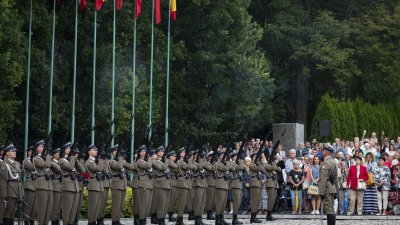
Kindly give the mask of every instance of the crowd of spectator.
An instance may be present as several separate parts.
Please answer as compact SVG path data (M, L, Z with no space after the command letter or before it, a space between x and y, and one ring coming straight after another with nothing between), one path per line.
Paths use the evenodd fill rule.
M335 203L335 213L345 215L387 215L400 214L400 200L399 196L400 190L400 136L396 140L389 140L382 131L382 136L379 141L374 131L369 138L361 138L356 137L352 140L342 140L336 138L333 144L335 160L338 168L338 193ZM294 214L306 214L317 215L321 213L321 200L315 190L319 183L320 168L323 164L322 150L323 144L314 139L310 142L300 143L294 148L285 151L286 146L278 145L274 155L275 162L282 170L278 175L279 188L274 211L281 212L290 212ZM245 146L247 157L260 149L270 155L273 151L273 143L269 140L264 147L259 139L254 139ZM250 200L250 175L243 173L243 185L244 191L241 209L244 214L249 212ZM268 199L267 192L263 189L259 212L264 215Z

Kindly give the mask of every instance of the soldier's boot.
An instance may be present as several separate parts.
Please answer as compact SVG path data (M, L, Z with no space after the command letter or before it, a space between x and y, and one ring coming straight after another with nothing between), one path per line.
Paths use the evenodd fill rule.
M119 225L119 222L117 221L112 221L112 225Z
M139 225L146 225L146 219L140 219L139 221Z
M267 215L266 220L269 221L273 221L278 220L272 216L272 212L271 211L267 211Z
M4 217L3 220L3 225L9 225L9 220L8 222L9 219Z
M73 225L78 225L78 219L77 217L74 221ZM33 223L30 225L34 225L34 220Z
M139 225L139 216L135 214L134 217L134 225Z
M230 225L230 223L224 220L224 214L220 215L220 221L222 225Z
M57 222L55 221L51 221L51 225L57 225Z
M199 218L199 224L202 225L208 225L204 223L203 223L202 219L202 215L200 215Z
M177 220L177 219L173 217L173 212L168 212L168 221L171 222L176 222Z
M330 225L335 225L336 221L335 215L331 214L327 214L327 224Z
M243 223L244 222L239 221L237 217L237 214L233 214L232 225L242 225Z
M215 225L221 225L220 222L220 216L219 215L215 215Z
M158 224L161 225L165 225L165 218L159 218L158 220Z
M208 210L207 213L207 220L216 220L215 216L213 215L212 210Z
M29 222L31 223L28 225L35 225L34 220L30 220Z
M97 223L95 224L100 225L104 225L104 218L102 217L97 219Z
M194 220L194 210L192 210L188 212L188 220Z
M179 217L178 215L177 220L177 221L175 225L185 225L183 222L183 217Z
M153 214L155 213L151 214L151 224L158 224L157 215L158 214Z
M30 221L29 220L25 220L24 223L24 225L30 225ZM0 224L0 225L4 225L2 224Z
M261 223L262 221L255 216L258 214L254 213L251 213L251 216L250 223Z
M9 225L14 225L14 218L10 218L9 221Z

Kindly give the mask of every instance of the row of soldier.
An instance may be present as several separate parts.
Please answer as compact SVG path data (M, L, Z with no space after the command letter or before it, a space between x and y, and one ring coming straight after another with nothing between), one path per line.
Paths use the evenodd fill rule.
M26 225L34 225L34 217L40 225L46 225L51 221L53 225L60 225L60 217L65 225L77 224L82 204L84 184L84 173L88 174L87 180L88 200L88 225L104 225L104 213L109 191L111 189L112 209L112 225L120 225L125 197L128 184L133 189L134 224L146 224L146 218L151 214L151 223L164 225L166 216L170 222L176 222L176 225L183 225L183 215L186 210L189 214L189 219L194 219L196 225L203 225L202 216L206 210L208 220L215 220L216 225L230 224L224 219L224 212L227 202L228 188L232 190L233 206L233 225L243 224L237 217L242 199L242 173L246 172L251 175L250 191L251 195L251 223L261 223L262 221L256 217L261 197L261 191L263 186L261 173L267 176L266 186L269 200L266 220L274 220L272 213L278 186L276 172L280 170L275 161L269 159L269 155L256 153L246 158L237 142L233 150L219 149L215 152L204 149L187 153L185 148L167 152L161 145L151 154L144 145L137 149L134 162L127 162L124 148L117 145L111 148L111 156L92 145L80 153L77 147L69 143L60 148L54 150L43 139L27 150L27 157L21 165L16 161L16 148L11 144L3 148L5 161L1 161L0 196L3 203L0 207L1 224L8 225L14 224L14 215L17 208L23 212L23 218ZM177 218L172 217L177 201Z

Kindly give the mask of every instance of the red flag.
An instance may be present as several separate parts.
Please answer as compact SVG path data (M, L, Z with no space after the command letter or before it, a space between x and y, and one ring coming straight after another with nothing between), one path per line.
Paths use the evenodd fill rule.
M104 3L106 1L104 0L95 0L95 7L97 11L99 11Z
M176 0L171 0L170 16L173 22L174 21L176 20L176 13L177 9Z
M154 8L155 18L155 22L157 25L161 23L161 13L160 0L154 0Z
M116 0L116 10L119 11L121 10L123 4L123 0Z
M79 0L79 7L78 8L80 11L86 8L86 0Z
M136 0L136 18L137 20L140 15L141 14L142 0Z

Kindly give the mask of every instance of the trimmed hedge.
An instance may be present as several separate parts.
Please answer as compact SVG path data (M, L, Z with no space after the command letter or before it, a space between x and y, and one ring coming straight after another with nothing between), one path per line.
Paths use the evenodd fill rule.
M341 100L327 95L322 97L321 101L318 105L315 115L312 122L312 128L310 138L316 138L320 141L331 141L337 137L342 139L351 140L357 136L361 138L363 130L367 130L367 135L375 131L379 137L381 131L384 130L386 136L393 138L400 135L400 103L392 104L380 104L374 105L364 101L359 97L352 101L348 100ZM331 128L331 136L327 137L319 137L318 126L319 120L330 120Z

